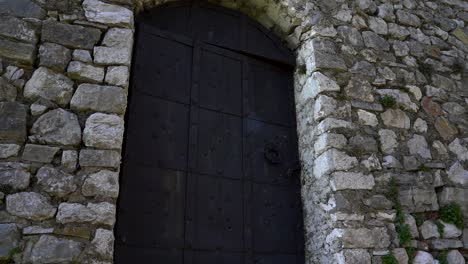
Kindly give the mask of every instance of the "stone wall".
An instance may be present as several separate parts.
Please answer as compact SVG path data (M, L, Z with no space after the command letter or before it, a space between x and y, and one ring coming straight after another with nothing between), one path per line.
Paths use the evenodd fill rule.
M459 0L418 1L414 0L357 1L331 0L306 1L302 0L221 0L218 4L246 13L282 38L298 54L295 76L297 120L302 173L307 263L381 263L394 254L401 264L414 257L414 263L430 263L434 257L445 257L449 263L464 263L468 255L468 170L468 64L468 2ZM159 5L165 1L123 0L66 0L8 0L0 3L0 209L0 259L12 258L18 263L112 263L116 199L118 195L118 179L133 37L134 13ZM466 223L460 227L440 220L452 202L460 206Z

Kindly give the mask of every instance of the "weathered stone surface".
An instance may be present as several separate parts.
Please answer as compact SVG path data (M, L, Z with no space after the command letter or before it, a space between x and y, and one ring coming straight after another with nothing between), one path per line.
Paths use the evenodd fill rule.
M396 133L391 130L386 129L382 129L377 133L379 134L380 144L381 151L387 154L389 154L393 153L398 144Z
M3 16L0 20L0 36L5 36L5 37L17 40L34 44L37 42L37 39L34 28L28 23L18 18L11 16Z
M341 38L343 38L344 42L348 44L353 46L362 47L364 44L362 37L359 31L356 29L352 27L344 26L340 26L337 30L340 35Z
M342 240L343 240L343 248L385 248L390 245L390 237L387 233L386 228L380 228L376 227L371 229L363 228L350 228L344 229Z
M5 78L1 77L0 78L0 101L15 101L15 100L17 96L17 88L8 82Z
M71 51L63 46L53 43L45 43L40 46L39 51L39 66L47 67L56 71L63 72L71 59Z
M23 143L26 139L26 119L27 115L25 106L19 103L13 102L0 102L0 142L13 143Z
M405 129L409 129L411 124L410 125L410 120L406 113L399 109L387 109L384 113L380 114L383 121L386 126Z
M357 134L349 139L349 147L353 152L362 153L376 153L378 150L377 141L372 137L361 134Z
M425 221L424 221L422 225L420 227L420 232L423 239L438 238L440 237L440 234L438 230L437 226L433 221L429 220Z
M37 180L37 184L41 187L41 189L50 194L55 196L62 197L75 191L78 188L74 182L74 176L65 172L59 169L45 166L40 168L37 172L36 176Z
M396 13L397 19L400 24L414 27L418 27L421 25L421 21L418 16L415 15L405 10L398 10Z
M50 100L62 106L64 106L69 103L73 93L73 81L69 79L65 76L59 73L56 73L44 67L40 67L40 68L36 70L31 78L26 84L24 88L24 97L30 100L35 100L41 97L45 99Z
M346 71L347 69L346 63L344 61L341 57L333 53L331 53L320 51L316 51L315 53L314 51L314 56L307 62L309 63L307 67L314 70L322 69L326 70L326 69L338 71Z
M14 144L0 144L0 159L5 159L11 157L15 157L17 156L20 149L20 145Z
M21 192L18 193L7 195L6 200L6 210L11 214L15 216L26 218L32 220L43 220L52 218L56 212L56 208L51 205L48 200L45 196L38 193L30 192Z
M106 34L103 40L102 45L104 46L94 47L94 61L96 64L111 65L129 65L131 61L131 54L133 42L133 33L131 30L122 28L111 28Z
M76 49L73 51L72 58L74 61L79 61L87 63L92 63L92 59L90 51L86 50L78 49Z
M409 30L407 28L394 23L389 23L388 26L389 34L394 38L401 40L405 40L410 34Z
M83 141L87 147L94 147L104 149L120 149L123 141L124 125L124 119L116 115L111 115L99 113L95 113L90 116L86 121L85 128L83 132Z
M120 165L120 156L119 152L112 150L100 150L86 149L82 149L80 152L79 162L81 167L105 167L118 168Z
M407 252L405 248L396 248L392 250L393 255L394 255L397 260L399 264L403 264L408 263L409 259Z
M378 16L382 18L387 21L394 21L395 19L393 4L389 3L384 3L378 6Z
M116 209L115 205L112 204L107 202L104 202L100 203L89 203L86 207L94 211L96 218L94 221L95 223L113 226L115 222Z
M73 203L61 203L58 208L58 210L56 218L57 222L62 223L86 223L94 221L96 219L96 215L94 211L81 204Z
M358 164L357 158L349 156L345 153L335 149L330 149L325 152L318 157L317 158L314 163L314 167L313 172L316 178L321 178L322 176L334 171L341 170L346 170L350 169Z
M346 95L352 98L367 102L373 102L374 100L373 91L372 87L368 81L362 79L352 78L347 85L344 90Z
M81 141L81 129L76 115L65 110L61 109L55 109L39 117L33 125L31 129L31 135L29 138L31 141L45 144L70 145L79 145Z
M0 165L0 186L4 187L8 187L14 189L19 189L19 190L27 188L29 185L31 176L28 170L29 166L26 164L11 162L2 162Z
M85 0L83 3L83 10L84 8L86 18L90 21L116 26L129 26L133 25L133 12L130 10L121 6L109 4L102 2L98 0Z
M341 264L350 263L355 264L359 263L366 264L371 264L371 257L367 250L361 249L346 249L339 253L338 254L338 260L340 260L336 263Z
M41 19L45 17L46 13L39 5L34 2L30 0L16 0L14 1L4 1L0 2L0 14L5 14L28 18L34 18Z
M28 226L23 229L23 235L30 235L45 234L49 234L53 233L54 229L55 228L47 228L40 226Z
M351 122L333 118L326 118L319 123L316 129L317 130L317 134L319 135L323 133L328 132L334 129L342 128L344 129L355 130L356 126L352 123Z
M9 252L17 247L18 247L20 240L20 234L16 225L17 224L12 224L8 223L10 224L0 224L0 259L5 259L9 257Z
M105 82L111 85L126 87L128 86L129 78L129 71L127 66L109 66L107 69L106 77L105 78Z
M429 97L423 97L421 103L421 104L423 108L426 113L433 117L437 117L441 115L442 114L442 110L439 104L435 102Z
M371 48L377 50L387 51L391 48L390 47L389 43L383 38L375 33L370 31L364 31L362 34L366 47Z
M416 171L420 168L421 164L415 156L404 156L403 158L403 162L405 170L410 171Z
M331 186L334 191L352 189L350 190L357 189L366 189L370 190L375 186L374 178L372 174L366 175L362 173L346 172L336 172L331 175Z
M375 195L365 200L364 199L364 204L372 208L379 210L385 209L388 210L392 208L394 203L389 200L383 195Z
M436 249L437 250L442 250L456 248L460 248L464 246L460 240L450 239L436 239L432 241L432 248Z
M64 150L62 153L62 167L66 170L70 172L72 172L76 169L78 158L78 152L75 150Z
M317 140L316 140L314 145L315 155L317 156L321 154L325 151L331 148L342 149L346 146L347 142L347 140L345 136L340 134L327 133L323 133L325 134L320 135Z
M381 35L385 35L388 34L388 28L387 24L383 19L378 17L370 16L369 19L368 24L369 22L369 28L376 33Z
M92 241L91 244L93 245L94 249L95 252L102 257L107 259L111 259L114 251L114 235L112 231L111 230L101 229L101 228L96 230L95 236Z
M413 264L435 264L435 263L434 259L431 254L423 251L418 251L415 256L413 260Z
M61 148L48 146L31 144L26 144L25 148L24 149L22 159L28 161L46 163L50 163L53 159L55 155L60 149Z
M436 130L438 131L440 135L445 141L449 141L453 139L458 133L458 129L453 125L445 118L444 117L440 117L436 119L435 126Z
M69 263L74 260L79 256L81 252L83 247L82 243L72 240L62 238L58 238L54 236L48 235L42 235L39 239L34 245L32 249L30 258L33 263Z
M118 172L114 172L107 170L103 170L89 175L84 182L82 188L82 192L84 196L99 196L106 197L117 198L119 191L119 185L118 180L119 176Z
M67 47L73 48L84 49L92 49L97 42L99 41L101 33L98 29L76 25L72 25L49 20L43 22L41 38L43 42L51 42L63 45Z
M358 109L357 112L359 120L359 122L361 125L365 125L374 127L378 125L378 120L375 114L369 112L364 110Z
M30 44L22 43L14 41L8 39L0 38L0 56L11 60L19 62L26 65L33 65L35 60L36 50L35 46Z
M422 158L425 159L431 159L432 157L431 153L428 146L427 142L424 136L419 135L415 134L407 143L409 151L412 155L418 155Z
M333 80L323 74L319 72L315 72L308 78L306 83L302 90L300 97L301 101L306 101L307 99L311 99L315 98L318 94L329 91L339 91L340 89L339 85Z
M443 226L443 230L442 237L445 238L456 238L462 235L462 230L458 228L454 225L450 223L445 222L441 220L440 221L440 222Z
M462 161L468 161L468 150L465 146L461 144L460 140L457 138L451 142L448 146L449 150L457 156L458 160Z
M419 133L423 133L427 132L428 126L427 127L427 122L420 118L419 118L414 122L413 127L414 130Z
M442 192L439 193L439 198L440 206L442 207L454 202L460 205L461 206L465 216L466 218L468 215L468 189L449 187L444 187L442 191Z
M67 75L72 79L82 82L100 83L103 81L104 77L104 68L95 66L78 61L72 61L68 66L67 71Z
M457 250L452 250L448 252L447 257L447 263L450 264L466 264L465 259L461 253Z
M89 84L81 84L76 91L71 101L70 106L72 110L81 111L95 111L99 112L112 113L123 114L125 110L126 106L126 93L122 88L113 86L104 86Z
M385 168L402 168L400 161L393 156L389 155L385 156L384 155L382 166Z
M457 161L451 166L447 172L448 177L450 181L456 184L459 184L463 186L467 186L468 184L468 171L464 169L463 165L461 164Z
M434 189L424 189L413 187L407 190L401 190L399 194L399 199L401 203L403 208L408 210L410 213L415 212L435 211L439 209L439 206L436 193L435 193Z

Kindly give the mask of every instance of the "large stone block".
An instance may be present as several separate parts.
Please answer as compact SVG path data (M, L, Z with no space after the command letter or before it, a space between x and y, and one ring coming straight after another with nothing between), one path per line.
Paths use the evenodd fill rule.
M27 144L24 149L22 159L28 161L46 163L50 163L53 159L55 155L60 149L61 148L48 146L31 144Z
M374 178L372 174L366 175L362 173L346 172L334 172L331 177L331 186L334 191L343 190L349 190L366 189L370 190L374 187L375 183Z
M5 36L5 37L29 43L35 44L38 40L35 32L35 28L28 23L18 18L11 16L2 16L0 20L0 36Z
M358 164L357 158L349 156L345 153L341 151L334 149L330 149L322 154L315 160L314 165L313 173L316 178L321 178L321 177L330 173L334 171L347 170L352 168Z
M129 27L129 26L133 25L133 12L130 10L121 6L110 4L97 0L85 0L83 3L83 10L84 8L86 18L90 21L97 22L109 25L118 26L120 25Z
M100 256L106 259L111 259L114 251L114 236L113 231L99 228L101 229L96 230L95 236L91 242L93 246L94 250L94 252L98 254Z
M48 167L44 166L39 169L36 174L37 182L41 189L50 194L55 196L62 197L75 191L78 188L74 182L74 176L56 168Z
M0 159L5 159L11 157L16 157L18 154L21 147L20 145L16 144L0 144Z
M17 88L8 82L5 78L1 77L0 78L0 101L15 101L15 100L17 96Z
M120 165L120 161L121 157L118 151L110 150L102 150L86 149L82 149L80 152L79 162L80 166L85 167L101 167L118 168Z
M115 222L115 214L116 212L115 205L105 202L100 203L90 203L86 206L76 203L63 203L59 205L58 212L56 218L58 223L89 223L102 224L112 226Z
M76 241L63 238L58 238L54 236L48 235L42 235L39 239L34 245L31 252L30 258L33 263L70 263L74 260L79 256L83 248L82 243Z
M409 129L411 124L410 121L409 117L407 116L405 112L399 109L387 109L384 113L380 114L383 121L386 126L405 129Z
M0 260L8 258L9 256L10 251L14 249L19 245L20 239L20 233L17 228L16 224L12 224L8 223L10 224L0 224Z
M448 187L444 187L442 191L438 195L440 206L442 207L454 202L458 204L462 207L462 211L464 212L465 218L468 217L468 189L460 188Z
M101 33L98 29L94 28L90 28L77 25L72 25L58 22L50 20L46 20L43 24L42 29L42 42L51 42L63 45L67 47L73 48L84 49L92 49L97 42L99 41Z
M2 162L0 165L0 187L7 187L13 189L19 190L26 189L29 185L31 176L28 170L29 166L25 164L13 162Z
M89 64L84 63L79 61L72 61L68 66L67 70L67 74L70 78L81 82L100 83L103 81L104 77L104 69L103 67L99 67Z
M25 106L19 103L13 102L0 102L0 142L13 143L23 143L26 139L26 119L27 115Z
M62 74L55 72L44 67L41 67L35 71L34 71L33 75L29 81L25 84L24 91L24 97L30 100L35 100L39 98L42 98L50 100L62 106L66 106L69 103L73 93L73 81L68 78Z
M435 211L439 209L439 205L438 203L437 196L434 189L423 189L415 187L405 190L401 190L399 195L399 199L404 209L408 210L410 213L414 212L418 212Z
M63 72L71 59L71 51L63 46L53 43L45 43L40 46L39 51L39 65L42 66L47 67L56 71Z
M77 116L75 114L59 108L48 112L38 118L31 128L31 135L29 138L31 141L45 144L70 145L79 145L81 141L81 128L79 124Z
M97 196L106 197L117 198L119 191L119 176L118 172L114 172L107 170L102 170L95 173L90 174L86 179L82 187L82 194L85 196Z
M344 229L343 235L342 239L344 248L387 248L390 244L390 237L387 232L386 228L375 227L371 229L365 228L350 228Z
M36 53L36 49L34 45L23 43L18 42L7 39L0 38L0 57L6 58L15 61L17 61L22 64L30 66L34 64Z
M46 11L37 4L31 0L16 0L14 1L4 1L0 2L0 14L7 14L22 17L42 19L46 16Z
M113 86L104 86L89 84L81 84L76 91L71 101L70 105L71 109L76 111L112 113L123 114L125 111L127 100L126 101L127 96L125 91L122 88Z
M83 132L83 141L86 146L104 149L120 149L123 141L124 125L124 119L116 115L111 115L99 113L95 113L90 116L86 121L85 128Z
M50 204L48 200L45 196L38 193L30 192L22 192L9 195L6 198L6 210L12 215L32 220L44 220L52 218L55 214L56 208Z

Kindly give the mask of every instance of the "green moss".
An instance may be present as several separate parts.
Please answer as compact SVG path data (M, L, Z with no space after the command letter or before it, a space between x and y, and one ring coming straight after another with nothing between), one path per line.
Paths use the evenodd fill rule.
M404 249L406 250L408 257L408 264L412 264L416 253L416 248L410 247Z
M389 108L394 107L396 105L396 101L395 97L394 97L390 95L384 95L380 100L380 102L384 107Z
M411 234L410 226L407 224L399 224L396 229L397 229L398 234L400 242L400 245L405 246L410 242L412 237Z
M424 216L421 214L415 214L414 216L417 226L421 226L423 224L424 220Z
M441 236L443 236L444 232L444 226L440 221L436 221L435 223L437 227L438 231Z
M447 257L448 252L446 251L442 251L437 258L437 259L439 262L439 264L448 264Z
M21 253L21 249L18 247L16 247L9 251L8 255L9 256L5 259L0 260L0 264L15 264L15 263L14 259L13 261L14 255Z
M431 169L423 164L419 166L418 170L424 172L430 172Z
M458 227L458 228L463 229L464 225L464 218L463 213L461 207L457 203L453 202L440 209L439 214L440 212L440 219L444 221L444 222L451 223Z
M382 264L398 264L398 261L393 254L389 254L382 257Z

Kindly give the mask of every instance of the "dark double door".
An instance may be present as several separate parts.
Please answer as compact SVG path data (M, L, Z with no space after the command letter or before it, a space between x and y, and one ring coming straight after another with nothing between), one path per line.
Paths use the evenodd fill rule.
M116 232L115 263L208 264L267 264L304 263L302 217L293 98L292 71L291 67L240 51L198 38L159 29L141 22L138 26L127 126Z

